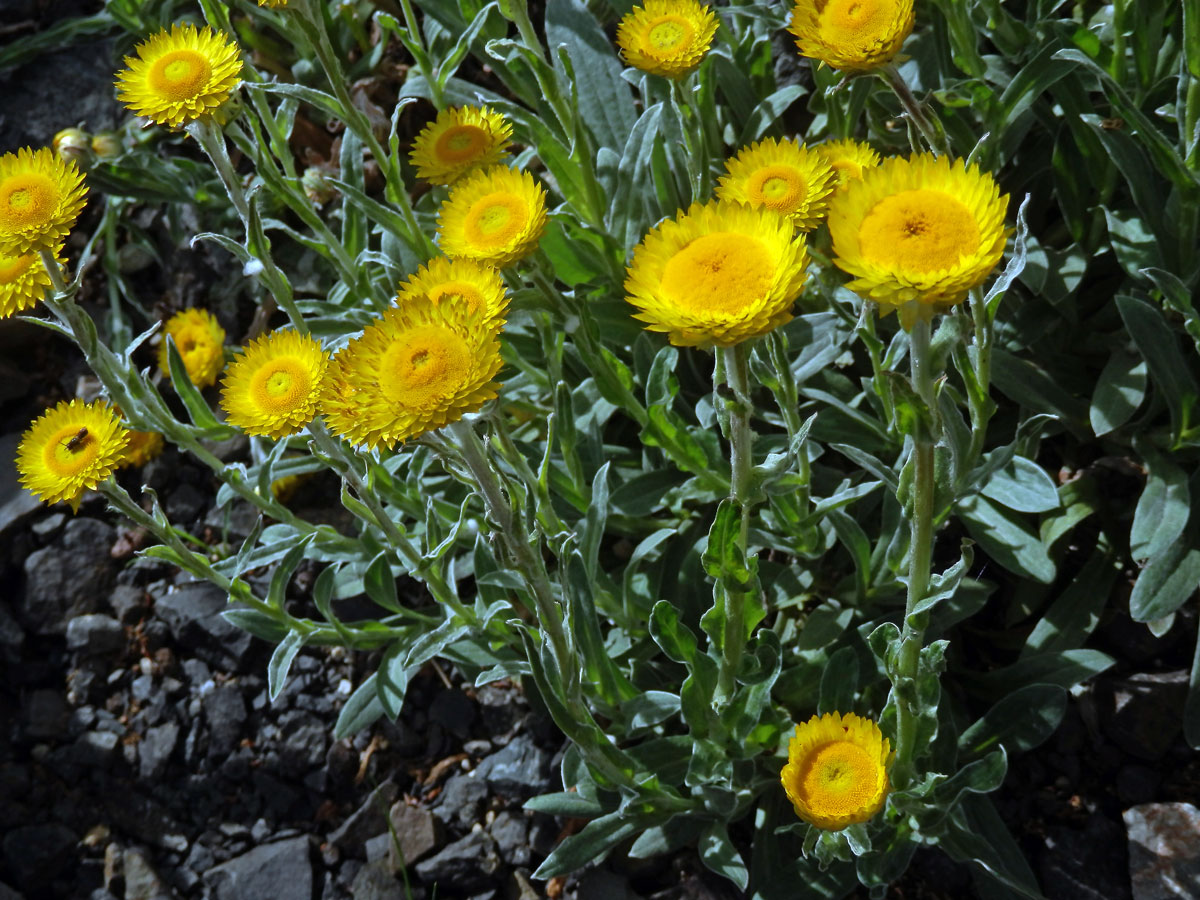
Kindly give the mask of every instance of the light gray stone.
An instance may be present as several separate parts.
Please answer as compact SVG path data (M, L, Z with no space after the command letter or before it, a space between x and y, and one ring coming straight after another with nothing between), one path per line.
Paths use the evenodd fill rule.
M1200 811L1192 803L1146 803L1127 809L1123 814L1129 838L1129 868L1134 900L1190 900L1200 896Z

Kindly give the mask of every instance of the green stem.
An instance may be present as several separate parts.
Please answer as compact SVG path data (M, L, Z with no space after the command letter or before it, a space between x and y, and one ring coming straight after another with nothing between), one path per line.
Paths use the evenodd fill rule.
M803 425L799 410L799 401L797 387L787 356L785 339L780 330L776 329L767 334L766 341L769 355L779 386L775 393L777 405L784 420L788 435L789 442L794 439ZM810 496L811 471L807 448L802 446L797 457L797 463L802 483L795 488L803 514L807 515Z
M686 162L692 194L691 202L702 202L708 195L711 188L709 170L709 154L707 128L702 118L691 101L691 92L684 87L684 81L690 79L670 79L671 95L686 146Z
M739 512L738 548L743 559L747 554L750 517L755 503L752 493L752 448L754 437L750 423L750 388L747 344L743 342L718 349L723 365L725 383L733 395L728 424L731 459L730 499L737 505ZM726 596L727 610L717 692L719 702L728 702L733 696L746 641L745 628L745 606L748 590L757 590L756 581L744 586L731 577L724 579L721 588Z
M406 26L412 41L421 50L420 54L414 54L419 68L429 87L433 104L438 111L442 110L444 106L443 93L436 74L434 73L422 33L410 0L400 0Z
M913 769L917 726L920 712L915 683L919 671L920 655L923 643L923 631L913 626L913 612L927 592L933 548L934 444L928 437L922 435L914 438L913 510L912 514L907 598L896 672L892 678L897 707L897 741L893 780L898 788L906 787L916 778ZM918 319L911 332L911 369L914 388L923 402L933 409L933 374L930 369L930 326L928 320Z
M885 81L896 95L911 123L916 127L928 146L935 154L950 155L946 135L935 118L929 115L929 111L914 95L893 64L889 64L878 70ZM920 152L922 148L912 141L910 133L910 141L914 152Z

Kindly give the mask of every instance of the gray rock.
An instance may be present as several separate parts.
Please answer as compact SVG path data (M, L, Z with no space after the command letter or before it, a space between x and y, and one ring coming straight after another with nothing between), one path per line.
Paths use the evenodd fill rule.
M2 847L8 870L21 890L28 892L40 893L52 883L73 861L77 839L75 834L64 826L57 824L23 826L13 829L4 836Z
M1083 829L1055 826L1047 827L1039 868L1039 880L1047 897L1057 900L1127 900L1130 896L1125 855L1120 852L1122 846L1120 825L1096 811L1089 818Z
M528 866L531 861L531 853L528 844L528 823L523 813L504 810L497 814L489 828L489 832L496 843L499 854L509 864L515 866Z
M134 849L126 849L123 855L123 866L125 885L124 900L178 900L177 894L163 881L140 850Z
M500 868L501 862L490 837L483 830L473 832L444 848L437 854L417 864L415 868L417 876L427 885L437 885L439 895L444 891L468 891L484 889L490 886L492 877Z
M1181 730L1183 706L1187 695L1189 671L1182 670L1174 672L1137 674L1128 679L1112 681L1106 693L1110 701L1108 714L1103 721L1104 730L1113 742L1128 754L1146 760L1156 760L1164 756Z
M76 651L84 655L102 655L116 652L125 646L126 638L124 629L118 621L106 615L100 614L87 614L74 617L68 624L66 632L68 649Z
M357 872L351 885L351 896L356 900L404 900L403 886L399 883L384 861L376 860L365 865Z
M461 739L468 737L476 716L475 704L461 690L446 690L437 695L430 706L428 715L430 719Z
M68 708L62 693L53 689L38 689L28 694L25 704L25 735L35 740L52 740L64 734L68 721Z
M76 760L83 766L94 768L106 768L111 765L117 755L120 740L117 734L107 731L93 731L85 731L75 742Z
M294 710L281 714L278 720L278 726L284 738L279 747L280 771L287 776L298 778L322 763L325 755L328 726L310 713ZM381 805L384 811L390 799Z
M54 512L32 523L31 530L41 539L47 539L57 532L66 522L67 518L65 514L61 512Z
M498 752L484 759L476 770L476 777L487 781L497 793L507 798L523 800L552 789L550 774L550 755L535 745L529 735L520 735Z
M1162 803L1136 806L1126 810L1123 815L1127 830L1129 845L1129 871L1132 888L1133 900L1189 900L1200 895L1200 810L1190 803Z
M0 900L24 900L23 896L11 888L0 882Z
M386 830L388 805L394 801L398 791L396 784L389 780L381 784L370 793L366 799L328 838L328 843L341 850L360 855L358 851L368 839Z
M6 603L0 603L0 657L10 662L15 662L19 657L21 647L25 639L24 631L9 611Z
M235 686L223 685L211 690L202 697L202 704L209 728L209 748L208 753L210 757L225 757L232 751L240 739L242 726L248 713L240 691Z
M483 807L488 795L488 787L481 779L465 773L456 773L446 781L433 814L448 825L455 824L462 830L468 830L481 816Z
M135 624L142 616L148 608L146 593L143 589L132 585L117 585L109 596L109 604L119 621L126 624Z
M1118 796L1124 803L1131 804L1149 803L1154 800L1162 779L1160 773L1152 768L1134 763L1130 763L1121 767L1116 776L1116 787Z
M157 780L163 773L178 741L180 729L178 724L172 721L148 729L138 747L138 761L140 777L147 782Z
M204 876L204 881L211 893L211 900L280 900L281 896L307 898L313 895L313 872L307 836L298 837L259 846L208 871Z
M437 820L426 808L409 805L400 800L391 808L390 817L398 846L392 845L391 852L394 865L398 868L407 868L440 844L440 831Z
M0 535L20 524L36 510L42 506L39 500L19 483L14 462L22 433L19 432L0 436ZM5 21L4 17L0 15L0 21ZM15 149L17 145L13 144L10 149Z
M194 650L208 662L224 668L231 665L240 668L249 660L253 637L225 620L219 614L227 608L227 596L219 589L206 583L191 583L179 586L176 590L156 599L155 611L167 625L176 641L185 647Z
M633 892L626 877L602 868L587 869L580 875L576 887L576 900L636 900L637 895Z
M193 485L185 483L175 487L167 496L165 504L165 510L171 522L191 523L197 518L204 507L206 500L205 496Z
M23 563L27 582L17 614L28 630L40 635L60 635L66 632L68 621L77 616L94 612L98 597L104 596L113 579L114 563L109 553L115 539L115 529L97 519L77 518L68 523L62 535L51 545L29 555Z

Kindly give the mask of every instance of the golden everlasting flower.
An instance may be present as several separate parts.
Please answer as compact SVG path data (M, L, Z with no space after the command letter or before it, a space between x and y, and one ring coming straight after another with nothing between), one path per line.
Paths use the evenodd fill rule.
M692 0L647 0L642 7L634 7L618 25L617 38L623 58L631 65L646 72L674 79L682 78L698 66L709 49L718 26L717 18L709 7Z
M893 59L912 30L915 22L913 0L796 0L788 30L795 35L800 55L821 61L837 69L868 70L883 66Z
M798 816L822 829L839 830L849 825L868 821L882 809L890 788L888 771L892 758L889 743L875 722L850 713L843 715L835 712L813 717L806 723L797 726L788 746L788 761L781 771L781 783Z
M259 6L265 6L271 8L281 8L287 5L288 0L257 0Z
M17 154L7 153L0 157L0 255L19 256L60 246L74 224L85 203L87 189L83 183L83 177L75 163L62 159L50 148L31 149L23 148Z
M835 185L833 171L824 157L791 139L778 140L769 138L742 149L737 156L726 161L727 174L721 178L716 192L719 199L744 203L756 207L765 207L789 218L799 230L808 231L814 229L825 216L829 196Z
M400 305L415 297L426 296L436 303L446 298L456 297L465 302L469 313L482 312L484 320L498 328L502 323L510 302L504 283L497 270L469 259L449 259L445 257L436 257L423 266L400 287L397 300Z
M843 190L850 180L861 179L864 169L872 168L879 165L881 161L880 154L868 144L850 139L827 141L813 148L822 155L832 168L837 179L835 190Z
M198 29L189 24L173 26L170 32L161 31L135 47L138 56L124 57L127 68L118 73L118 99L137 115L144 116L159 124L175 127L213 113L226 100L237 85L242 65L237 46L229 38L206 27Z
M808 259L804 237L795 235L791 222L771 210L722 201L708 204L693 204L688 211L652 229L635 249L625 285L627 301L641 310L634 317L648 323L647 329L667 333L672 344L680 346L715 345L730 346L768 332L791 319L791 309L804 284Z
M158 359L161 371L169 377L167 346L167 336L172 338L183 361L188 375L196 386L203 388L213 385L224 367L225 357L224 351L225 331L211 314L201 309L187 308L177 313L167 321L159 348Z
M389 310L333 358L322 396L322 410L332 432L357 445L389 447L459 419L496 396L499 385L493 379L502 365L497 334L478 311L471 313L464 302L446 299L436 303L427 297L411 297L403 305Z
M443 109L432 123L427 125L414 140L410 158L417 170L417 176L432 184L450 185L474 169L496 165L500 160L511 138L512 127L502 115L486 107L465 107Z
M49 503L65 500L77 512L83 492L94 488L118 466L125 451L128 433L111 407L102 400L87 404L75 398L69 402L63 401L33 422L19 445L16 463L21 483L38 498Z
M450 258L467 258L502 268L533 252L546 227L545 190L529 173L517 171L504 166L495 166L470 175L456 184L439 212L438 229L440 248Z
M118 464L118 468L126 468L139 467L161 454L164 448L164 439L162 433L149 431L128 430L129 440L123 456Z
M221 405L227 414L227 421L249 434L277 438L299 432L316 414L321 385L329 364L329 358L315 338L289 330L268 333L249 343L230 365L223 379Z
M828 220L837 266L856 277L846 286L864 298L899 310L904 327L964 300L969 289L982 283L1001 259L1009 232L1004 227L1009 195L1002 195L991 176L960 161L921 153L910 158L888 158L878 168L864 170L861 181L855 181L832 198Z
M0 252L0 319L9 317L33 307L43 298L53 285L40 254L32 253L10 256ZM52 250L56 262L61 265L62 244Z

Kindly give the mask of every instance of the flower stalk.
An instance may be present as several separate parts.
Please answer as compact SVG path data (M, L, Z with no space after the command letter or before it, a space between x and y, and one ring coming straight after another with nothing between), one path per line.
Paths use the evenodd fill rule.
M950 151L945 133L937 119L931 116L925 104L917 99L894 65L889 63L879 69L881 76L896 96L910 122L918 131L931 151L937 155L950 156ZM921 148L910 137L913 152L920 152Z

